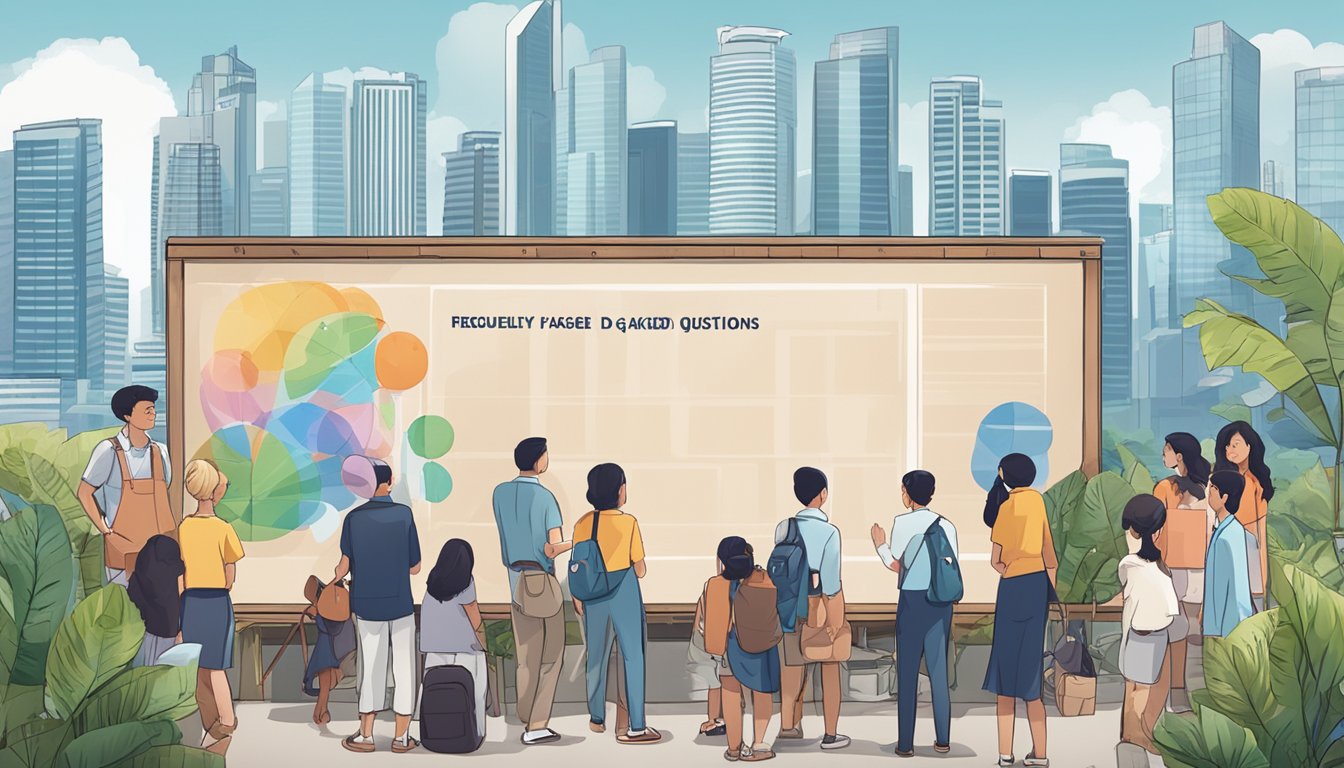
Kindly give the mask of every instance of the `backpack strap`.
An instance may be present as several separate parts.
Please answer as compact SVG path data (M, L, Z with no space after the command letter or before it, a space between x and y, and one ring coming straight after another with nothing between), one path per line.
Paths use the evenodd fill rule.
M917 561L920 553L926 546L928 538L937 527L941 525L943 518L935 513L935 520L925 531L922 535L920 544L911 560L911 563ZM904 552L902 552L902 568L897 589L902 589L909 572L909 568L904 561ZM932 550L929 550L930 564L930 573L932 576L933 556Z

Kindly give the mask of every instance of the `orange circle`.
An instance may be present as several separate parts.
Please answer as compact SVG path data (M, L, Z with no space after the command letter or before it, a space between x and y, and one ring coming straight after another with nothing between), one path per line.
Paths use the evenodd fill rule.
M415 335L405 332L393 332L379 342L375 354L375 369L378 380L381 386L394 391L406 390L419 384L425 377L428 367L428 357L426 347Z

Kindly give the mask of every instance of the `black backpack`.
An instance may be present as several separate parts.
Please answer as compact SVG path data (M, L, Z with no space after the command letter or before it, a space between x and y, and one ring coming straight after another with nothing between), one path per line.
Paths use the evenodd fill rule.
M461 754L477 751L483 740L483 734L477 733L475 683L471 674L466 668L456 665L435 666L425 672L421 703L421 742L426 749L436 753Z

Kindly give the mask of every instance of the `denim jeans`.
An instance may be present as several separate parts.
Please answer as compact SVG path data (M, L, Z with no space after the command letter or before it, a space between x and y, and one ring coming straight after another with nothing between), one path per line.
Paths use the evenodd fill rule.
M901 590L896 619L896 638L898 681L898 733L897 750L910 751L913 747L920 661L924 659L930 679L935 727L935 741L939 744L950 744L950 700L948 682L948 646L953 609L951 605L935 605L929 602L925 590Z
M639 582L632 569L626 569L619 577L621 582L610 595L602 600L583 603L586 650L586 681L590 719L597 723L605 723L608 662L614 640L618 643L625 673L626 695L632 732L645 729L645 653L646 633L644 608Z

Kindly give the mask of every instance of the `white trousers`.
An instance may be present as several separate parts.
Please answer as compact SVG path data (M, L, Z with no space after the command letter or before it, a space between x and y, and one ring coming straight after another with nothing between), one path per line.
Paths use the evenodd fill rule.
M455 665L463 667L472 675L474 686L477 733L481 739L485 739L486 727L486 697L488 681L486 653L425 653L425 670L438 666Z
M410 716L414 713L416 698L416 676L417 658L414 614L390 621L370 621L355 617L358 638L359 664L358 710L362 715L386 710L386 694L389 657L394 688L392 707L395 714Z

